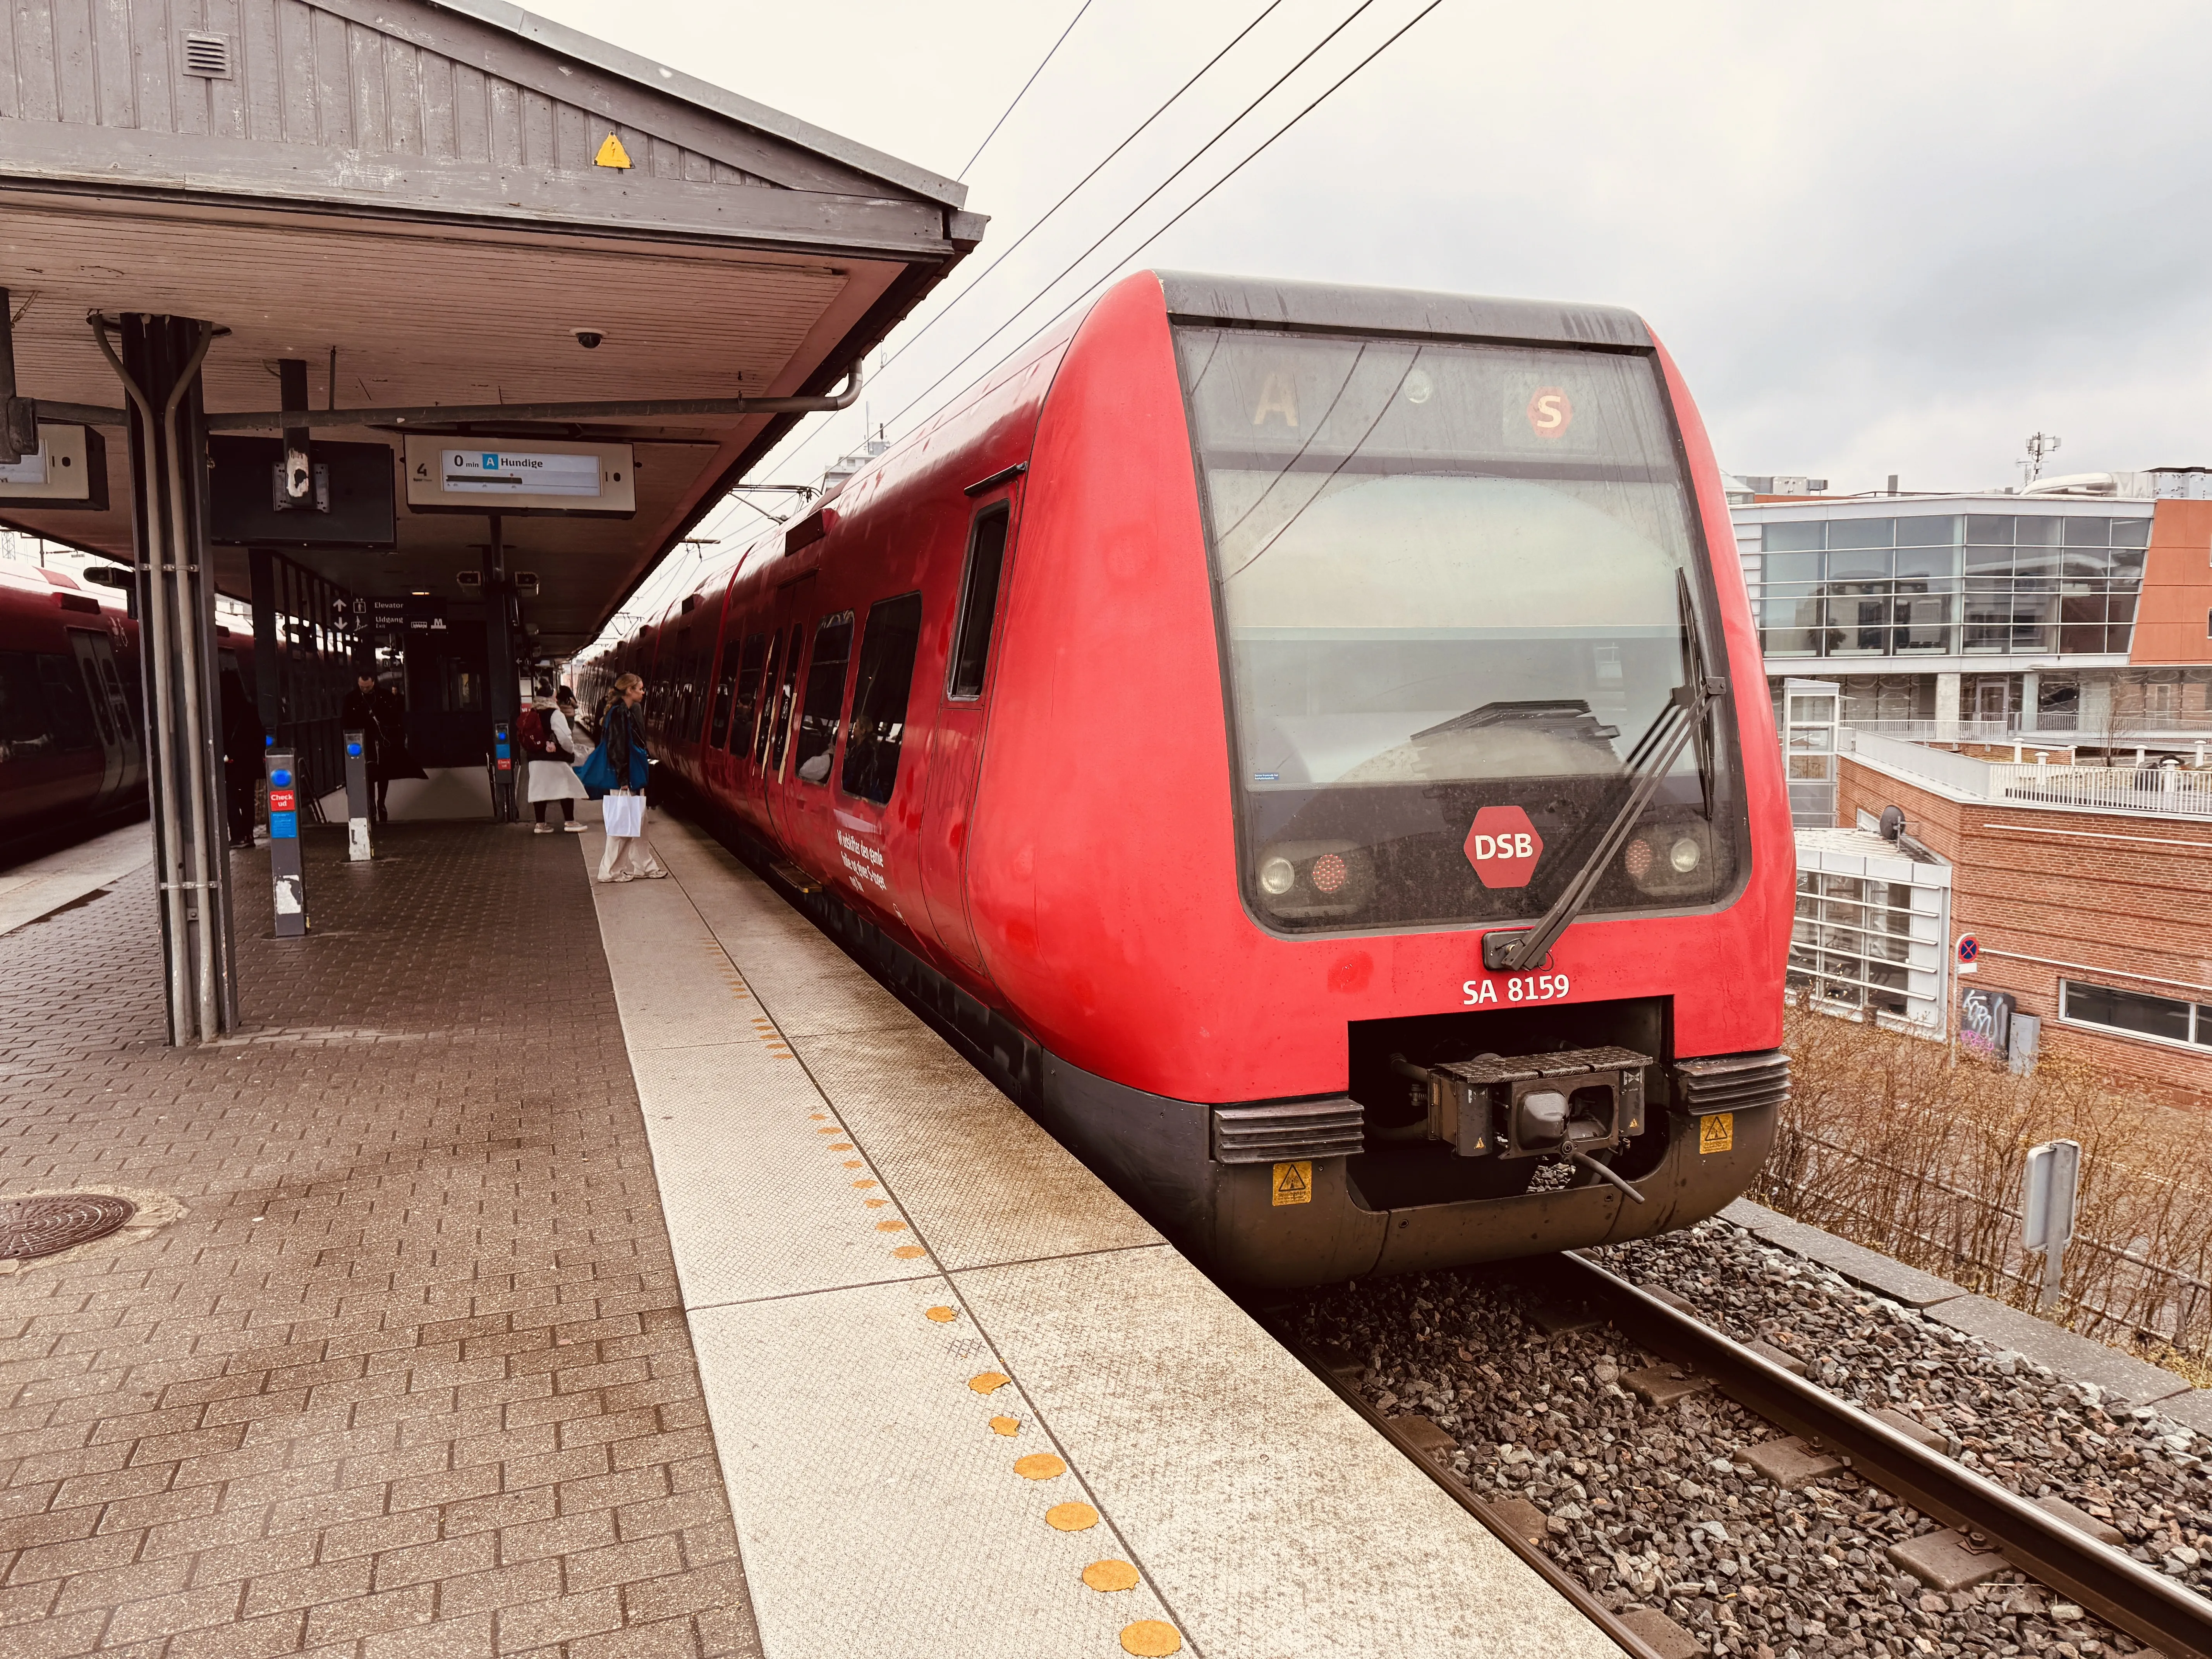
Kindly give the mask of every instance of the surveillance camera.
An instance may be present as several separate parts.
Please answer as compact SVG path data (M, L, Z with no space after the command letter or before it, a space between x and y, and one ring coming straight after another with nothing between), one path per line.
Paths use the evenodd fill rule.
M605 337L603 331L586 329L579 329L572 331L580 345L587 349L595 349L600 345Z

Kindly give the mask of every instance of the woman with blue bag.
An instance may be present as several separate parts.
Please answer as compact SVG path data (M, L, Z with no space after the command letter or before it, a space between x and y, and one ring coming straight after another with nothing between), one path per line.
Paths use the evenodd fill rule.
M639 876L659 879L667 875L643 837L645 793L649 765L640 708L646 691L641 678L633 672L620 675L600 717L599 745L577 774L592 795L603 799L606 844L597 878L603 883L627 882Z

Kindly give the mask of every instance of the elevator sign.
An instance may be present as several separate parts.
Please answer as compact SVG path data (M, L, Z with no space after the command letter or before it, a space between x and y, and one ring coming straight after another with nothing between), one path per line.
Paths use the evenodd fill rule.
M533 439L519 443L412 435L406 439L404 463L408 506L411 512L586 516L629 518L636 511L635 465L630 445Z

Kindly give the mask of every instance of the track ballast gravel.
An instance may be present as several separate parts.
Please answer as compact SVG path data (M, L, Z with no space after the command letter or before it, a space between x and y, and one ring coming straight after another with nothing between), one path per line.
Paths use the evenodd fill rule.
M1546 1516L1544 1548L1615 1611L1661 1610L1717 1653L1800 1659L1830 1654L2099 1656L2143 1652L2142 1646L2009 1571L1973 1589L1939 1595L1890 1560L1888 1547L1939 1524L1844 1470L1790 1492L1753 1472L1743 1454L1781 1431L1713 1390L1657 1409L1630 1393L1621 1378L1660 1362L1605 1324L1547 1336L1535 1318L1542 1298L1509 1268L1478 1267L1374 1280L1310 1293L1293 1322L1310 1345L1352 1357L1355 1387L1386 1417L1425 1416L1458 1441L1443 1465L1480 1498L1525 1499ZM1740 1340L1762 1340L1805 1361L1810 1379L1866 1408L1894 1407L1946 1436L1962 1462L2026 1497L2059 1496L2120 1529L2132 1554L2202 1592L2212 1588L2212 1486L2203 1462L2212 1443L2147 1407L2132 1408L1874 1293L1716 1218L1684 1232L1600 1252L1604 1266L1637 1283L1674 1291L1710 1323Z

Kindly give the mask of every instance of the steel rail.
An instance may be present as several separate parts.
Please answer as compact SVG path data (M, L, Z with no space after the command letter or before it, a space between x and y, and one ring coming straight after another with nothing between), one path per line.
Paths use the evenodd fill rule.
M1433 1460L1416 1449L1397 1427L1330 1370L1326 1362L1282 1321L1266 1308L1248 1308L1279 1345L1304 1364L1378 1434L1407 1457L1449 1497L1499 1540L1514 1554L1632 1659L1664 1659L1659 1650L1630 1628L1578 1579L1509 1526L1489 1504L1452 1479Z
M1942 1522L1992 1541L2008 1561L2112 1625L2174 1659L2212 1659L2212 1601L2090 1536L1997 1484L1908 1437L1850 1403L1772 1364L1709 1325L1665 1304L1584 1256L1571 1253L1555 1258L1565 1288L1601 1305L1625 1334L1714 1382L1723 1391L1765 1419L1849 1458L1854 1472Z

